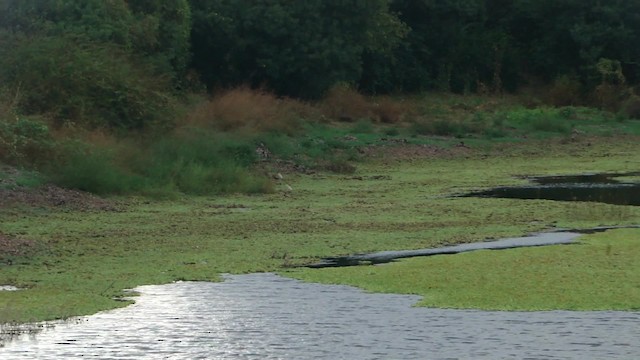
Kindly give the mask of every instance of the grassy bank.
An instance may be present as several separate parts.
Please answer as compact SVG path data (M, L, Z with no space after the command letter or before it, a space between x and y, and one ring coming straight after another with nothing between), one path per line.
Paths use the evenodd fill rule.
M273 191L273 183L260 165L266 159L276 159L301 169L347 173L353 172L358 160L368 153L366 148L403 144L448 147L462 144L487 147L494 143L561 138L565 143L592 136L613 136L640 135L640 121L629 116L590 108L568 106L564 107L527 106L528 97L508 96L465 96L446 94L425 94L402 97L382 96L365 96L347 87L336 87L322 100L310 103L245 88L232 89L209 98L194 95L176 108L172 123L163 128L128 131L117 128L82 126L72 123L59 124L44 116L23 116L10 104L0 104L0 162L39 171L46 180L61 186L104 195L141 195L158 198L178 197L183 194L204 195L235 193L268 193Z
M365 266L294 273L294 277L313 282L346 284L360 287L373 292L416 294L424 296L419 306L469 309L474 308L493 310L553 310L557 309L578 310L640 310L640 286L637 281L640 268L637 259L640 254L640 230L612 230L603 234L583 236L577 245L565 246L561 245L538 248L514 249L506 251L482 251L452 256L436 256L428 258L416 258L382 266Z
M0 293L0 322L52 319L85 314L126 304L112 299L126 289L137 285L184 280L218 280L220 272L241 273L261 271L282 271L285 275L316 281L346 283L377 291L409 292L425 295L424 305L511 309L568 308L591 309L635 309L640 299L638 289L629 279L637 278L638 268L630 259L637 258L639 230L623 230L586 237L583 245L543 249L529 249L412 260L380 267L318 270L295 269L290 266L312 262L321 257L383 250L420 248L518 235L555 227L582 227L635 224L640 217L639 208L604 204L446 197L450 195L490 186L523 183L512 175L638 170L638 137L621 137L612 142L610 137L568 142L556 139L475 149L455 148L398 154L392 147L384 148L371 160L360 164L355 174L318 173L310 175L285 172L285 180L294 190L286 191L284 183L275 183L273 193L261 195L185 196L170 200L123 199L113 211L67 208L19 207L1 208L0 232L10 238L34 242L27 255L5 257L0 272L0 284L13 284L26 290ZM548 283L561 278L555 291L560 297L547 293ZM475 286L465 286L476 276L484 276ZM554 264L542 273L539 264ZM532 275L529 282L520 281L527 273ZM497 271L519 268L520 272ZM608 293L619 294L614 297L601 296ZM508 294L533 294L529 296L512 296Z

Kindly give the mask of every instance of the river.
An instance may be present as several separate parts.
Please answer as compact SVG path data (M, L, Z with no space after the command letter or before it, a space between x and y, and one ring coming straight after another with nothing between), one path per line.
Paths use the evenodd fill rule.
M591 312L554 311L540 312L504 312L421 308L412 306L421 298L410 295L371 294L352 287L305 283L268 273L243 275L225 275L225 281L220 283L198 282L181 282L164 285L141 286L135 289L140 294L133 305L62 323L33 335L23 335L4 344L0 351L0 359L62 359L85 358L114 359L635 359L640 358L640 312L595 311Z

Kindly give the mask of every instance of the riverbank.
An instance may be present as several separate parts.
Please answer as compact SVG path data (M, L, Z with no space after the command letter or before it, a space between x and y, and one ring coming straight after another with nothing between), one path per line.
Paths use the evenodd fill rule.
M119 205L109 209L20 204L1 208L0 232L8 239L33 243L28 253L6 257L0 272L0 285L14 285L24 290L0 293L0 322L28 322L87 314L128 304L114 299L123 295L122 290L145 284L159 284L179 280L220 281L219 274L278 271L287 276L322 282L346 283L375 291L423 294L423 306L533 310L538 309L638 309L640 290L632 281L640 272L634 261L640 250L640 230L619 230L586 236L581 245L562 246L562 253L553 248L513 250L407 260L395 264L344 269L302 270L292 266L310 263L324 257L381 251L425 248L517 236L548 229L637 224L640 214L638 207L592 203L505 199L453 198L448 196L499 185L511 185L526 182L513 176L637 171L640 166L637 136L578 139L574 141L550 139L481 147L469 143L447 150L418 151L424 147L378 148L351 174L285 172L274 193L261 195L187 196L171 200L152 200L134 197L109 199ZM557 277L563 280L557 284L560 297L549 297L546 290ZM490 272L496 270L500 283L492 283ZM510 296L507 288L523 296Z

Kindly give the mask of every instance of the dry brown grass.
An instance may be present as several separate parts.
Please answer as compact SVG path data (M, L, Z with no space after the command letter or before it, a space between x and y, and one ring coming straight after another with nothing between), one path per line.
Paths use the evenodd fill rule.
M633 95L626 101L623 107L623 111L628 117L636 119L640 119L640 96Z
M575 106L582 103L582 86L579 80L568 76L562 76L555 80L545 97L545 102L555 107L568 106Z
M412 112L413 105L410 103L388 97L382 97L377 100L373 111L376 116L378 121L389 124L402 122L407 114Z
M331 88L319 106L323 114L329 119L352 122L362 119L374 119L373 107L372 103L366 97L350 87L341 83Z
M270 93L245 87L239 87L220 94L207 101L199 103L185 118L185 125L205 127L212 127L223 130L236 130L240 129L252 131L267 131L272 130L288 132L295 130L298 125L299 120L312 118L317 116L316 111L308 104L290 98L280 98Z
M624 97L623 90L622 86L609 84L604 83L596 86L591 95L593 103L599 107L606 110L615 111L619 109L622 101Z

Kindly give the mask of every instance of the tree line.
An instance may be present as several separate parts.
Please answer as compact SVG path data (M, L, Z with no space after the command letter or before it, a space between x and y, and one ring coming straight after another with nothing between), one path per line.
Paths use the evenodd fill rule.
M319 98L337 83L347 84L363 92L373 94L437 91L491 93L514 92L527 86L546 86L557 93L555 99L564 105L582 101L606 106L631 92L640 81L640 1L632 0L259 0L81 0L0 0L0 96L26 114L44 114L58 121L72 121L129 129L165 125L172 103L185 92L207 89L214 91L242 85L264 88L279 95L310 99Z

